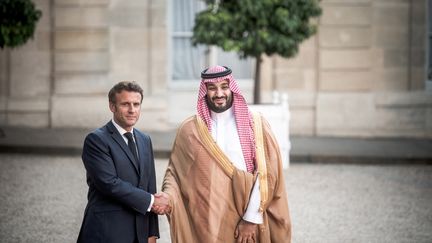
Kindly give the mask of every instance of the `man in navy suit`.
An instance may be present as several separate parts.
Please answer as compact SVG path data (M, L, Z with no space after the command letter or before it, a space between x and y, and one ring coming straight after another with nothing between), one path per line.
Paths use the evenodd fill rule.
M155 168L151 141L149 136L133 128L139 118L143 95L143 91L139 85L134 82L123 81L115 85L109 92L109 107L114 117L104 126L88 134L84 143L82 158L87 174L87 183L89 187L88 196L88 203L86 207L83 221L78 239L79 243L93 242L110 243L155 243L159 235L159 231L157 214L151 211L152 207L163 206L167 202L156 194Z

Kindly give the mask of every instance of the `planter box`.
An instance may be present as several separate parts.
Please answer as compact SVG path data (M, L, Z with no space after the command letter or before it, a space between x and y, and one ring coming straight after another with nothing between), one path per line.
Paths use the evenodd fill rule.
M281 152L283 167L286 170L289 166L289 156L291 145L289 138L289 125L290 115L289 111L288 102L286 101L279 104L269 104L249 105L249 108L254 111L261 113L269 123L276 138L279 144Z

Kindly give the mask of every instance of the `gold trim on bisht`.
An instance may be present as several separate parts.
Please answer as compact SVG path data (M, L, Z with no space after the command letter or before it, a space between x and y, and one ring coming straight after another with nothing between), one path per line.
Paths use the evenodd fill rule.
M267 168L265 156L264 145L264 141L262 127L262 123L261 116L258 112L253 112L255 139L256 152L255 155L258 173L259 178L260 182L260 194L261 198L260 207L260 212L264 212L264 207L268 200L268 189L267 172Z
M207 126L203 120L199 116L195 116L196 118L196 122L198 130L198 132L204 143L210 150L212 155L214 155L216 160L220 165L226 175L232 179L234 172L235 168L233 164L216 143L211 135L208 130Z

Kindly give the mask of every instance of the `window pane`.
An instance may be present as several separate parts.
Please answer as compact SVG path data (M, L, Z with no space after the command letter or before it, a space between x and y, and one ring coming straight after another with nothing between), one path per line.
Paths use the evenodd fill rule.
M175 38L173 42L173 80L195 80L200 79L200 74L201 70L205 65L205 46L192 47L191 43L190 38Z
M173 0L172 3L173 22L172 24L173 28L173 32L191 32L194 24L194 20L196 12L202 11L205 7L204 1L198 0Z
M206 54L207 49L205 46L193 47L190 40L194 24L194 20L196 13L205 9L205 2L201 0L173 0L171 5L172 9L172 73L172 80L176 81L180 80L183 81L187 80L194 81L200 78L200 73L210 62L208 53ZM251 79L253 76L253 59L240 59L236 53L230 52L231 53L223 52L221 49L217 48L216 54L216 63L220 65L224 65L229 67L233 70L233 74L236 79Z
M204 1L198 0L173 0L172 3L172 12L173 16L172 21L172 28L173 32L172 35L173 39L172 40L172 68L173 80L196 80L200 78L200 71L204 65L205 56L204 47L193 47L190 38L192 35L192 30L194 23L195 14L205 8L205 4Z
M224 52L222 49L218 48L218 56L217 54L218 65L226 66L231 68L233 72L233 76L237 79L251 79L253 76L253 72L254 68L253 67L254 63L252 58L240 59L237 53L235 52Z

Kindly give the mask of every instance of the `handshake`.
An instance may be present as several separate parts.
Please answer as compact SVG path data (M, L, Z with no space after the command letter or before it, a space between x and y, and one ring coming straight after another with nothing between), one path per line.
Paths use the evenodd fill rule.
M169 195L164 192L160 192L160 193L153 194L154 198L154 203L153 203L151 211L157 214L162 215L167 214L171 212L171 208L170 204Z

